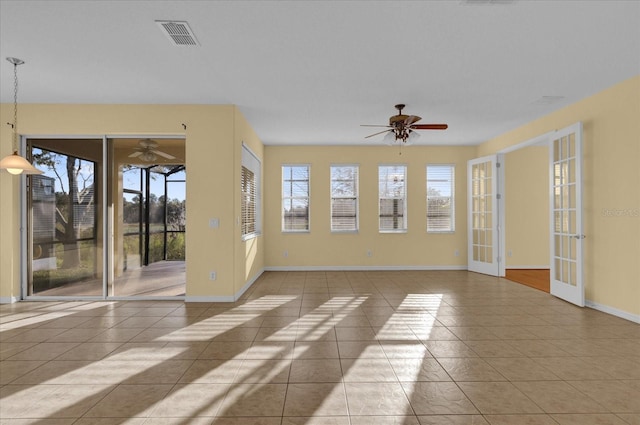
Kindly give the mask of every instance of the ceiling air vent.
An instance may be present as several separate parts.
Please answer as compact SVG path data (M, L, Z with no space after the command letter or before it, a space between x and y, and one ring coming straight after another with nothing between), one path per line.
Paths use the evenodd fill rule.
M155 21L160 27L162 31L171 41L174 45L181 46L198 46L199 44L195 36L186 21Z

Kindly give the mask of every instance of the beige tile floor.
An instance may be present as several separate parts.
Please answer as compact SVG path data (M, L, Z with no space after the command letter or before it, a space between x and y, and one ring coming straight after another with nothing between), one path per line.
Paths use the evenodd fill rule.
M465 272L400 271L396 272L266 272L236 304L188 303L176 301L25 302L0 306L0 424L153 425L302 425L551 424L640 424L640 325L589 309L576 308L545 293L501 279Z

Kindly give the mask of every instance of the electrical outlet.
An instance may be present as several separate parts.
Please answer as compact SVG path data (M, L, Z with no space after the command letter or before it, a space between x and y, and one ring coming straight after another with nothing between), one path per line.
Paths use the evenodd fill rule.
M454 255L454 256L458 257L460 254L459 250L455 250Z
M512 252L510 249L507 253L508 258L509 257L512 257Z
M282 257L286 257L284 258L288 257L288 250L284 250L282 255L284 256Z
M372 257L373 253L372 250L367 250L367 257Z
M218 228L219 226L219 219L217 218L210 218L209 221L209 227L212 228Z
M217 273L214 271L210 271L209 275L209 279L212 281L215 281L217 277Z

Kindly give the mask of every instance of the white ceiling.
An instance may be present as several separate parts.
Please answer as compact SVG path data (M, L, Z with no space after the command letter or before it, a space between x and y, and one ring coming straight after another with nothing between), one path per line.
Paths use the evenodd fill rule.
M0 1L0 55L19 57L27 63L19 67L20 102L87 103L236 104L265 144L379 144L382 137L363 139L375 130L359 124L386 124L395 103L407 103L405 113L423 116L421 123L449 123L447 131L423 131L418 144L477 144L640 73L640 1L515 1L501 0L397 1L55 1ZM195 47L173 47L154 21L158 20L188 21L201 46ZM0 64L1 101L12 102L12 65L3 60ZM548 104L537 102L545 96L564 96L559 102Z

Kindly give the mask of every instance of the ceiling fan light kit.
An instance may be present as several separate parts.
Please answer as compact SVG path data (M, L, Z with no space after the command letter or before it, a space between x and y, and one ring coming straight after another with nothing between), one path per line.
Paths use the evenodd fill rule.
M155 160L157 157L154 153L149 151L144 151L139 157L139 158L146 162L150 162Z
M176 157L168 153L161 151L157 149L159 146L157 142L151 139L147 138L145 139L139 140L138 145L140 145L134 149L137 151L129 155L130 158L138 158L145 162L151 162L156 160L159 156L164 158L170 160L176 159Z
M420 136L415 130L447 130L448 124L415 124L422 118L415 115L406 115L401 112L405 108L405 104L398 104L394 106L398 111L398 115L394 115L389 118L389 125L384 126L372 125L364 125L362 126L381 127L385 127L389 130L384 130L365 137L368 138L385 133L384 142L392 145L408 145L417 140Z

